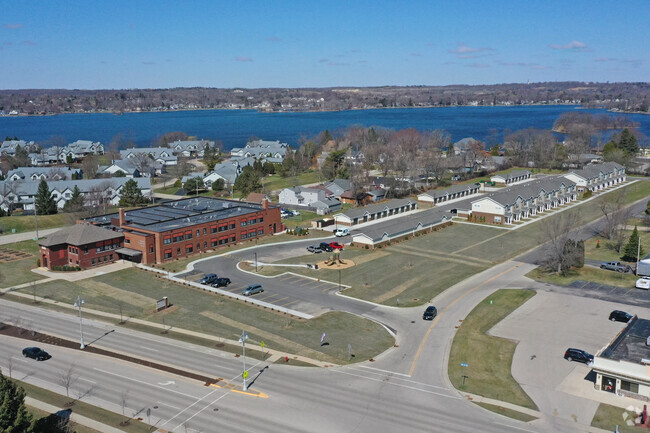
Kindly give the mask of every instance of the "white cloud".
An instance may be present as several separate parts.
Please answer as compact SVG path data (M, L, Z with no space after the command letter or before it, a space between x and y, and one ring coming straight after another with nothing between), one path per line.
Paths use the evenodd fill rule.
M566 44L561 45L559 44L553 44L549 45L551 49L560 50L585 51L588 50L588 46L584 43L579 41L574 40Z
M242 62L253 62L253 59L248 57L242 56L238 56L234 58L235 61Z

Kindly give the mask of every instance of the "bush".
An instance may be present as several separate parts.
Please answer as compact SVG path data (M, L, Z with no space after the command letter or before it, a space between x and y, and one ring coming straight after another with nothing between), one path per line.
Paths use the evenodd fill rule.
M593 193L591 190L586 191L583 195L583 199L586 199L592 197Z
M62 266L53 266L52 269L53 271L66 272L76 271L80 271L82 269L78 266L71 266L66 265Z
M36 266L39 267L41 266L41 263L40 258L37 258L36 261Z
M369 248L369 246L367 245L365 245L365 249L368 250Z
M177 179L174 183L173 186L177 188L181 188L182 187L182 183L181 179Z

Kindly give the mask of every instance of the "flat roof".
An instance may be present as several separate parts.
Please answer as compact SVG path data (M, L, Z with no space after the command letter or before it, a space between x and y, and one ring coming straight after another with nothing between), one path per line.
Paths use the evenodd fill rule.
M261 204L226 200L208 197L195 197L171 201L154 206L125 211L126 223L123 229L140 229L157 232L161 232L188 227L212 221L216 222L220 220L236 217L257 212L263 209ZM118 212L91 218L84 220L102 226L111 225L111 219L119 219Z
M640 319L635 316L627 325L626 327L599 356L603 358L619 361L623 360L639 364L646 364L641 361L650 359L650 346L646 345L646 341L650 335L650 320Z

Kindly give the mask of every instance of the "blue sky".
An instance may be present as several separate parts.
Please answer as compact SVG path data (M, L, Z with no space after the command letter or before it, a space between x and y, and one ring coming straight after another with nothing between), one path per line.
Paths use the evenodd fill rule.
M76 88L80 89L177 87L184 86L233 87L300 87L473 84L576 80L581 81L647 81L650 76L650 0L583 1L577 0L464 1L460 0L344 1L269 0L191 1L142 0L40 1L3 0L0 4L0 61L3 71L0 88Z

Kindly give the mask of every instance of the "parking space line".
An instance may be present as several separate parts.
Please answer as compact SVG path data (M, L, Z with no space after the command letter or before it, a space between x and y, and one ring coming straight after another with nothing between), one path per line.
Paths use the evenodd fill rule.
M299 302L299 300L294 300L287 303L283 304L278 304L278 306L282 307L286 307L288 306Z
M336 290L336 287L328 287L321 290L322 293L326 293L332 291L332 290Z
M320 289L321 287L331 285L329 282L323 282L313 285L311 285L309 286L317 289Z

